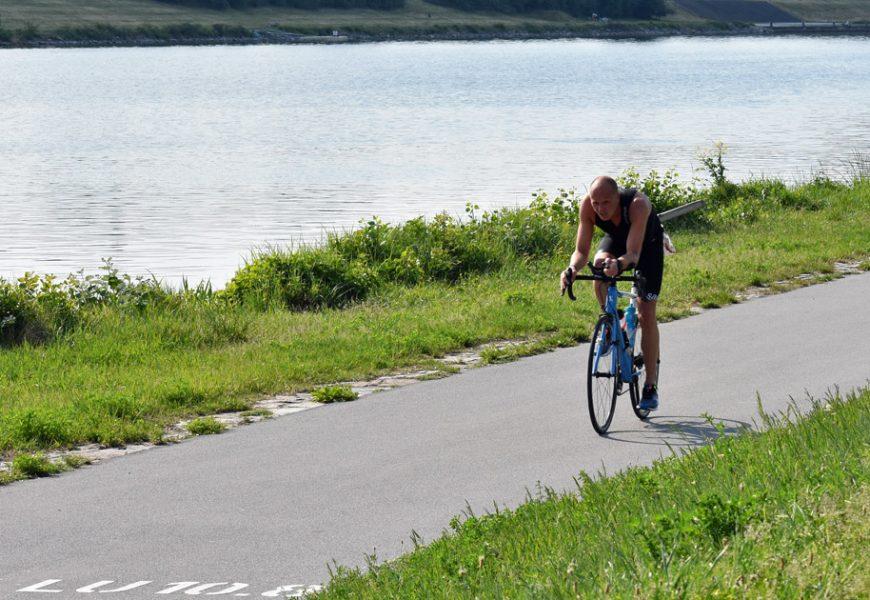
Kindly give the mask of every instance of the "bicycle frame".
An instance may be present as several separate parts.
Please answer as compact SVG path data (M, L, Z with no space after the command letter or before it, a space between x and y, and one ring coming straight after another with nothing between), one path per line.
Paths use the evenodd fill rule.
M635 287L630 293L619 291L615 283L608 284L605 311L611 318L611 325L610 332L612 345L618 351L618 361L612 361L610 368L612 377L616 375L617 364L619 364L622 382L629 383L643 372L641 368L636 370L625 342L620 325L617 308L619 297L629 297L632 303L636 302L637 295ZM593 372L597 373L599 360L601 356L600 352L601 344L599 344L593 363Z

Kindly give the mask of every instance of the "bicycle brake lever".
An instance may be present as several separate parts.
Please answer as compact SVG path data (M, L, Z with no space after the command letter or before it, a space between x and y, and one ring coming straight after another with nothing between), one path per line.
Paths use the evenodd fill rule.
M565 273L568 280L568 284L564 290L563 290L561 295L565 296L564 295L567 290L568 297L572 301L576 301L576 298L573 292L573 284L574 282L572 277L568 276L570 269L566 269Z

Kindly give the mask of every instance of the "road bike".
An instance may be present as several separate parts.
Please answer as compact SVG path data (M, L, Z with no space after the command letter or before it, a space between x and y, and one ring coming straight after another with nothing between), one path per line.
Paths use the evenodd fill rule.
M587 371L587 391L589 414L594 429L600 436L607 432L614 415L617 397L628 393L633 411L638 418L644 421L650 412L639 407L641 399L639 380L644 371L642 354L634 355L637 324L637 307L638 289L644 282L642 274L636 272L631 276L610 277L605 275L602 268L596 268L590 261L589 266L592 275L575 275L574 280L602 281L608 285L604 311L599 317L591 337ZM617 282L629 282L633 283L631 292L620 291L617 287ZM618 306L619 298L629 298L629 305L624 313ZM575 300L572 281L566 289L571 300Z

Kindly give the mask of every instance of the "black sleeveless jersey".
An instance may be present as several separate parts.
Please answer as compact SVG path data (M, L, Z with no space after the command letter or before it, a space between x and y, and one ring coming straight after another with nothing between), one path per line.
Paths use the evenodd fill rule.
M630 229L629 206L638 191L634 188L624 189L619 187L619 197L621 216L620 225L615 225L611 220L603 221L596 213L595 218L595 224L606 233L620 246L625 246ZM643 244L643 248L655 244L661 245L663 238L663 228L656 213L653 208L647 221Z

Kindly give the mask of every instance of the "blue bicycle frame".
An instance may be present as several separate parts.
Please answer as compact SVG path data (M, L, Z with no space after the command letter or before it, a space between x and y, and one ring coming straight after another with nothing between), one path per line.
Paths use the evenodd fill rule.
M621 329L617 308L618 297L626 297L636 300L637 294L619 291L615 283L608 286L605 308L605 312L611 317L611 325L609 332L612 339L609 351L617 350L618 354L618 361L611 361L610 367L611 375L615 377L618 364L622 382L631 383L637 375L641 375L642 369L635 369L630 353ZM598 365L601 355L601 349L606 345L599 342L593 364L593 372L598 373ZM629 332L629 337L634 337L634 332ZM602 335L606 335L606 331L602 331Z

